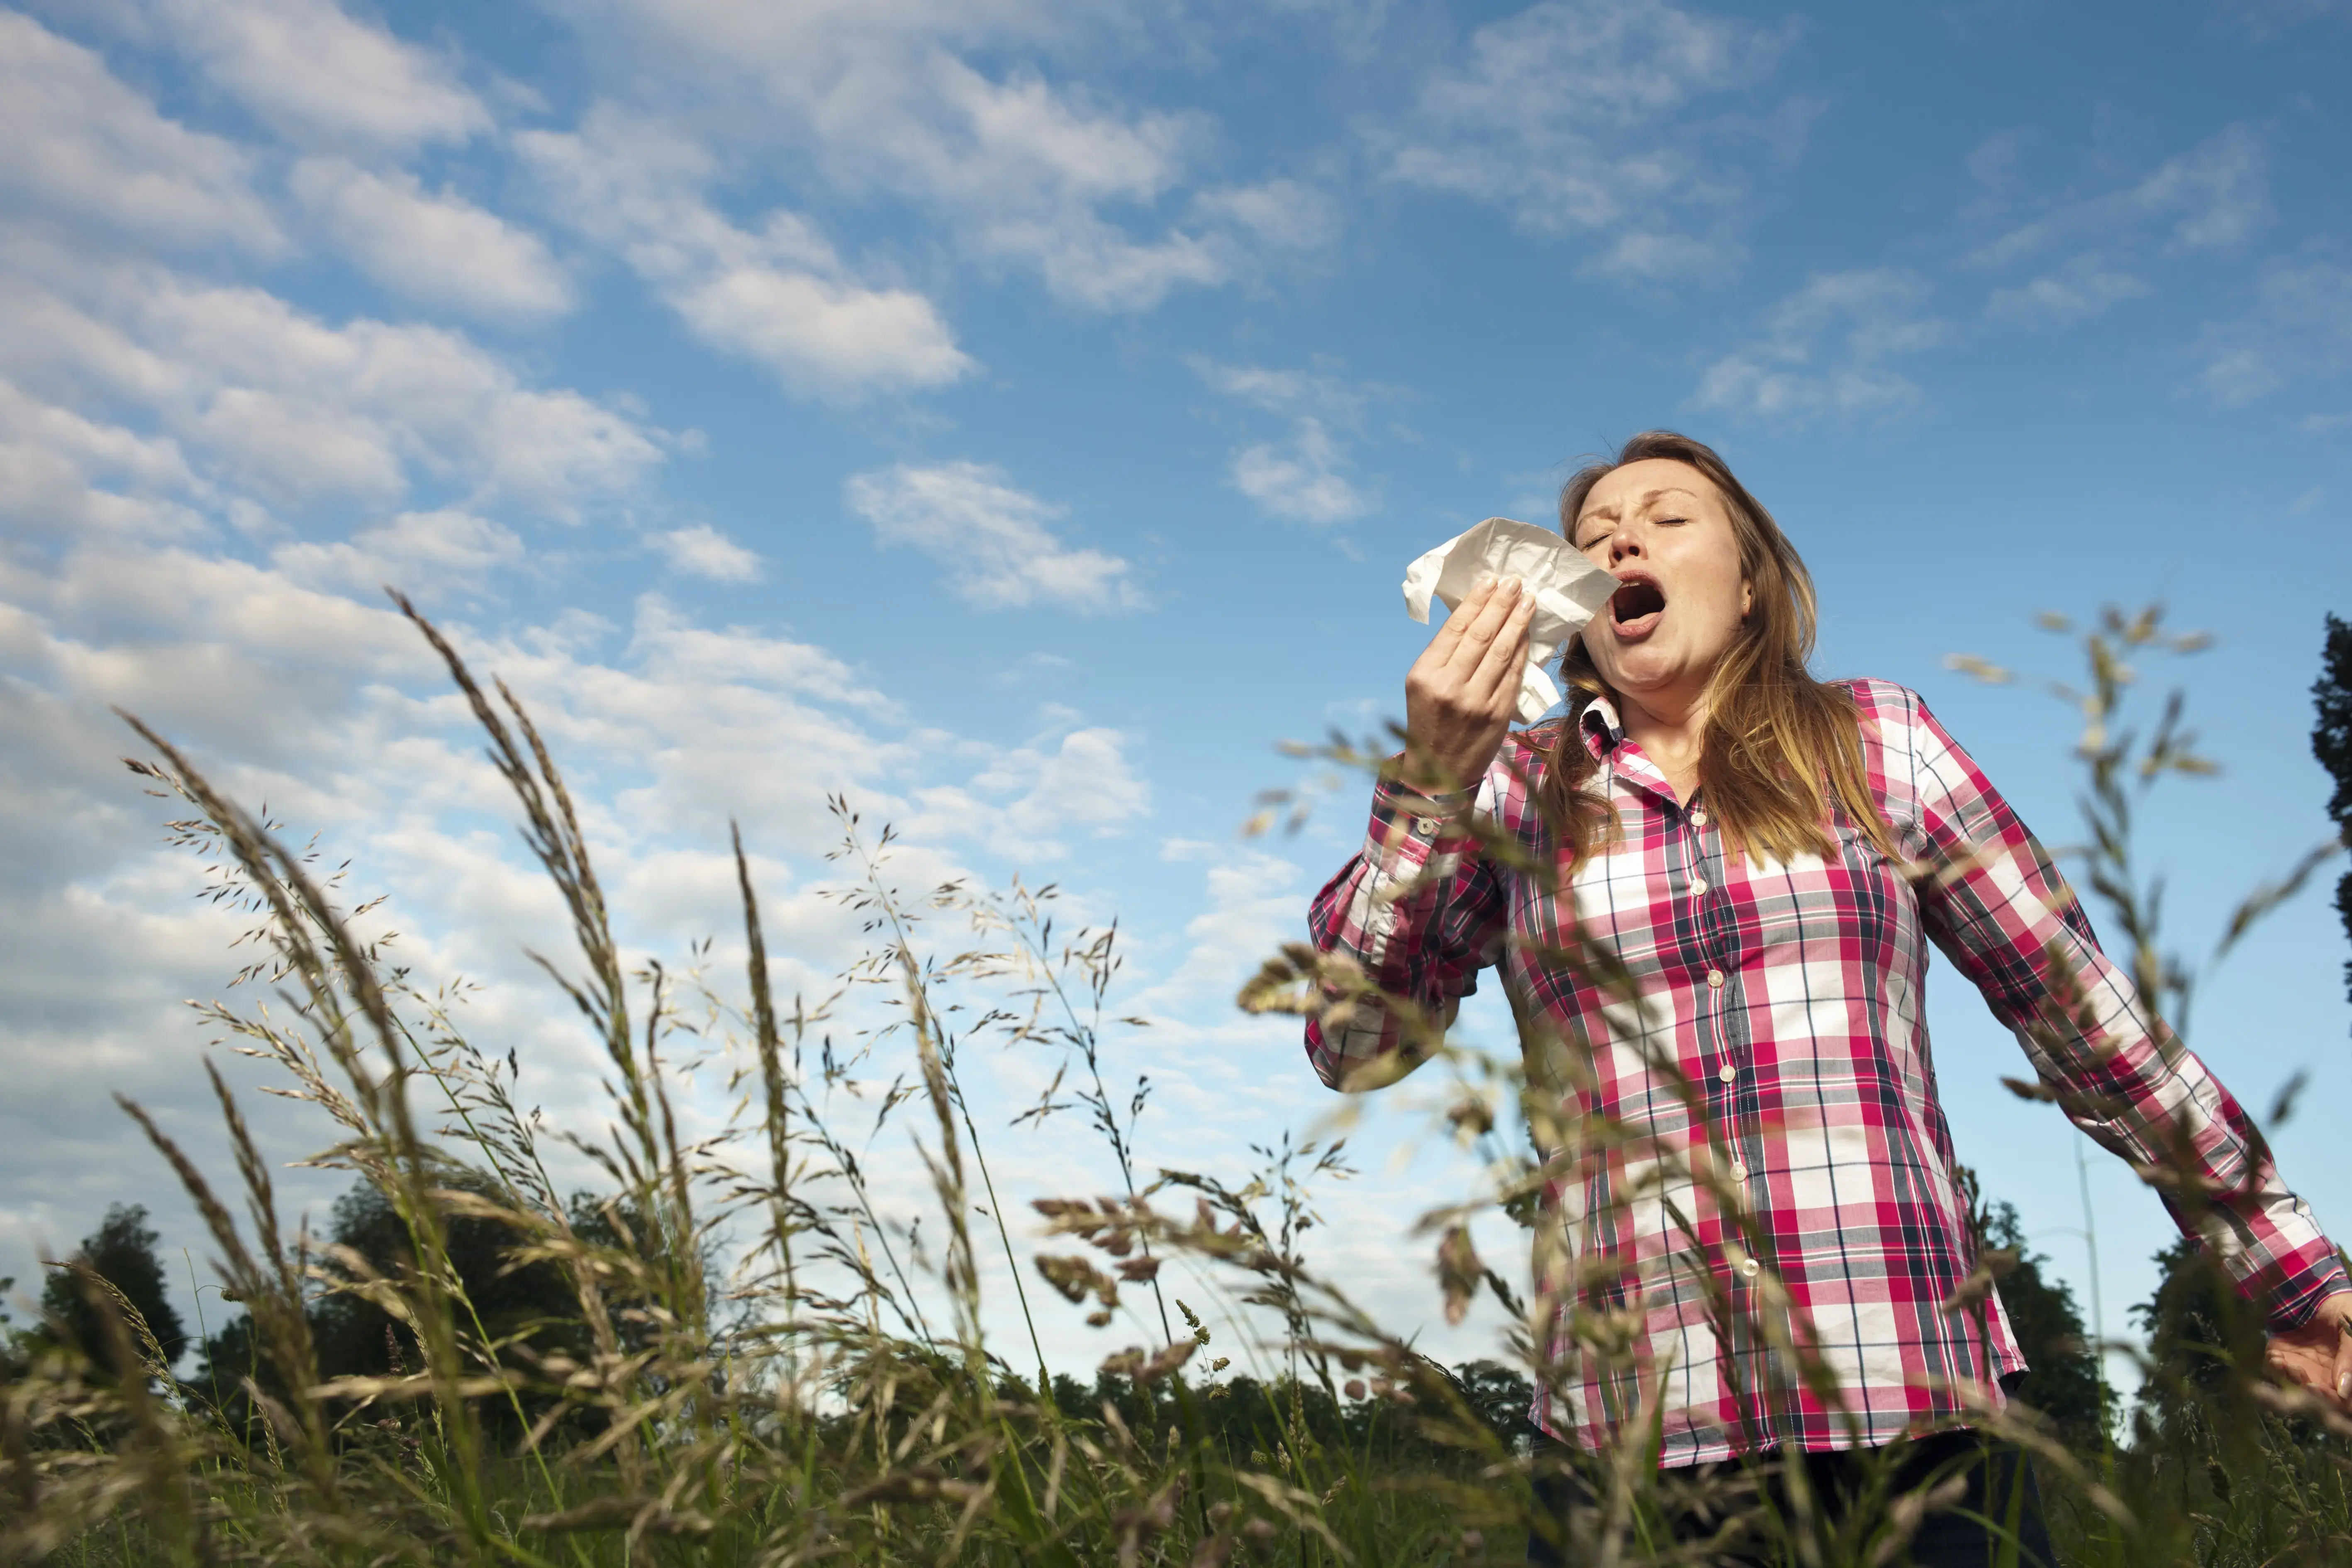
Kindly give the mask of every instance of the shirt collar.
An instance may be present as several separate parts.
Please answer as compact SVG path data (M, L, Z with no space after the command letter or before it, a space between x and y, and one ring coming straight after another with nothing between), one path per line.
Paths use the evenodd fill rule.
M1618 712L1608 696L1594 695L1579 716L1585 745L1596 758L1604 758L1624 740L1624 730Z
M1636 744L1630 743L1618 710L1607 697L1594 695L1580 716L1584 741L1595 758L1606 764L1612 777L1624 780L1670 804L1676 800L1667 778Z

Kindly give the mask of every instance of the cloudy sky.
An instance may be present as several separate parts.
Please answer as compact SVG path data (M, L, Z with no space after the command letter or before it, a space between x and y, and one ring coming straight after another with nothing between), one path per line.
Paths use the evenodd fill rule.
M1613 0L1444 5L1415 0L552 0L503 6L290 0L22 0L0 22L0 1274L92 1228L108 1201L148 1200L174 1247L195 1240L163 1173L107 1100L121 1088L211 1155L191 998L218 995L237 958L133 778L112 704L144 716L378 894L420 974L480 979L471 1027L559 1117L593 1113L591 1050L521 953L562 937L445 679L380 591L401 585L532 706L577 783L632 943L668 960L732 928L725 824L741 820L794 983L816 987L856 946L827 885L831 792L905 834L904 875L1058 881L1074 919L1119 920L1129 951L1112 1066L1153 1078L1143 1161L1242 1172L1249 1151L1329 1112L1286 1025L1238 1019L1229 998L1361 831L1360 788L1324 797L1296 835L1241 836L1257 791L1297 780L1276 744L1391 716L1419 639L1396 590L1407 559L1488 514L1541 519L1575 457L1656 423L1714 441L1781 517L1822 583L1822 668L1917 686L2053 843L2074 834L2067 714L2032 688L1979 689L1943 665L1958 650L2061 675L2070 654L2032 616L2159 599L2220 644L2177 669L2225 774L2150 810L2147 850L2183 946L2205 943L2229 897L2324 835L2326 786L2306 746L2323 611L2352 612L2352 217L2343 198L2352 9L2336 0L1801 7ZM2321 894L2295 900L2205 993L2195 1039L2250 1106L2305 1069L2314 1087L2278 1142L2289 1178L2352 1240L2343 937ZM1948 973L1930 1009L1961 1151L2081 1291L2090 1282L2073 1134L1997 1087L2021 1059ZM1386 1107L1358 1134L1363 1176L1332 1194L1320 1256L1402 1322L1429 1315L1425 1268L1404 1221L1461 1172ZM2107 1329L2121 1333L2168 1223L2120 1166L2091 1154ZM1101 1185L1079 1139L997 1133L999 1176L1024 1192ZM975 1056L988 1113L1031 1096L1051 1063ZM285 1110L266 1124L289 1159L324 1134ZM887 1181L913 1169L895 1130L875 1146ZM331 1198L331 1179L294 1173L295 1202ZM1095 1343L1055 1319L1074 1365Z

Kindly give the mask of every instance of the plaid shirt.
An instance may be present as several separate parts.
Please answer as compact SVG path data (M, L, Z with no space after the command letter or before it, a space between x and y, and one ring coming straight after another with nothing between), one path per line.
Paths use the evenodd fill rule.
M1704 1186L1633 1149L1593 1157L1549 1195L1590 1308L1636 1315L1634 1367L1601 1365L1555 1336L1564 1398L1539 1394L1535 1418L1556 1437L1593 1448L1649 1396L1663 1406L1662 1465L1689 1464L1749 1449L1882 1446L1909 1431L1965 1418L1967 1397L1999 1404L1999 1379L2024 1366L1997 1296L1984 1312L1942 1310L1972 1270L1973 1241L1929 1050L1924 1002L1930 939L1981 993L2092 1138L2131 1162L2162 1166L2181 1130L2217 1191L2203 1228L2235 1278L2284 1327L2304 1322L2323 1296L2352 1287L2306 1207L2280 1183L2263 1142L2229 1092L2173 1039L2156 1039L2129 978L2100 952L2084 914L2042 848L1914 693L1885 682L1855 681L1869 783L1907 860L1947 869L1932 879L1887 860L1833 801L1834 859L1756 863L1728 853L1699 796L1685 805L1601 701L1584 711L1582 737L1602 765L1589 787L1614 803L1624 831L1572 870L1573 916L1531 878L1487 862L1472 836L1402 789L1379 786L1366 846L1316 898L1310 919L1317 947L1354 956L1381 988L1442 1013L1493 963L1523 1012L1590 1046L1592 1087L1574 1107L1644 1129L1668 1149L1712 1139L1714 1167L1738 1184L1763 1258L1750 1257ZM1542 756L1515 734L1477 792L1476 813L1533 856L1558 856L1528 795ZM1327 1084L1399 1044L1398 1026L1369 1009L1326 1030L1309 1023L1307 1054ZM1770 1300L1769 1268L1787 1289L1789 1332L1815 1346L1842 1388L1825 1403L1751 1327ZM1628 967L1640 1003L1610 998L1538 955L1579 928ZM1697 1125L1661 1063L1684 1074L1713 1130ZM1703 1281L1732 1308L1715 1326Z

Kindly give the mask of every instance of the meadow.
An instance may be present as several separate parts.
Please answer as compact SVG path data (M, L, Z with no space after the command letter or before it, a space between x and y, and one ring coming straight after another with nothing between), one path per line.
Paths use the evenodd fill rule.
M227 1079L209 1065L236 1169L202 1169L132 1101L122 1102L192 1196L208 1228L221 1294L240 1311L185 1376L131 1301L92 1270L74 1277L90 1331L25 1337L0 1366L0 1560L30 1563L446 1563L529 1565L892 1563L1396 1565L1524 1562L1531 1529L1592 1564L1706 1563L1709 1547L1662 1544L1664 1511L1715 1503L1730 1542L1808 1568L1879 1568L1953 1489L1880 1487L1844 1514L1819 1509L1794 1469L1775 1510L1664 1490L1636 1418L1618 1448L1575 1454L1529 1442L1526 1398L1578 1358L1630 1358L1630 1323L1576 1305L1578 1273L1542 1225L1541 1192L1642 1134L1563 1112L1579 1068L1574 1041L1528 1035L1507 1060L1465 1050L1433 1019L1304 946L1270 955L1235 1005L1294 1016L1381 1003L1408 1020L1407 1068L1446 1084L1444 1134L1481 1154L1485 1176L1418 1224L1448 1314L1491 1295L1516 1323L1510 1360L1441 1366L1310 1265L1316 1189L1345 1156L1332 1145L1286 1142L1253 1171L1178 1171L1145 1166L1134 1134L1143 1102L1105 1062L1120 1001L1117 934L1060 927L1050 889L898 886L888 831L839 802L838 885L868 948L826 996L778 995L751 870L737 842L745 972L628 962L561 770L520 703L409 611L468 700L534 853L567 909L574 951L542 961L604 1053L610 1113L597 1127L550 1128L516 1098L516 1061L355 930L334 882L136 718L146 782L184 811L172 831L252 920L259 955L210 1018L332 1129L325 1151L260 1148ZM2032 1451L2066 1560L2106 1568L2352 1563L2352 1419L2263 1373L2258 1315L2188 1246L2146 1312L2145 1387L2129 1412L2114 1411L2069 1302L2046 1289L1989 1194L1976 1272L1949 1310L1980 1314L1993 1291L2054 1302L2045 1340L2079 1375L2063 1407L1979 1409L1974 1421ZM2206 768L2179 702L2136 719L2139 665L2194 647L2149 611L2079 627L2084 851L2070 873L2095 896L2109 947L2168 1018L2185 1017L2194 967L2166 950L2134 816L2147 790ZM1032 1116L1065 1116L1102 1140L1121 1184L1112 1194L999 1193L963 1083L992 1040L1050 1046L1066 1065ZM878 1213L836 1085L897 1073L882 1113L919 1146L931 1207L912 1233ZM1039 1320L1071 1308L1159 1331L1103 1358L1090 1381L1048 1367ZM355 1183L331 1237L289 1228L271 1174L290 1158L322 1159ZM1836 1393L1769 1288L1736 1312L1791 1379ZM685 1057L725 1063L733 1113L718 1131L681 1132ZM2330 845L2250 895L2224 929L2224 953L2326 863ZM984 1329L980 1258L1008 1261L1025 1334ZM1533 1266L1479 1257L1470 1222L1492 1208L1525 1227ZM1344 774L1388 767L1386 740L1334 740L1306 754ZM1558 1515L1533 1507L1538 1469L1575 1470L1580 1500ZM563 1191L550 1168L583 1156L600 1175L594 1194ZM2194 1215L2199 1187L2160 1167L2143 1173ZM1603 951L1562 952L1603 987L1621 983ZM1736 1216L1739 1195L1701 1168L1681 1172ZM834 1031L850 1015L880 1019L846 1055Z

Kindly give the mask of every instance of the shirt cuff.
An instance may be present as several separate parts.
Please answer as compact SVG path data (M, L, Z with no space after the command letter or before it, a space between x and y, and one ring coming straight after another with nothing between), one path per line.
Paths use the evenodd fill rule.
M1462 850L1475 841L1465 822L1477 796L1474 789L1428 793L1385 778L1376 785L1370 834L1371 843L1381 850L1383 862L1398 852L1416 863L1424 863L1432 852Z
M2267 1322L2273 1331L2299 1328L2309 1321L2322 1301L2330 1296L2352 1291L2352 1277L2348 1277L2342 1260L2333 1246L2324 1239L2317 1244L2318 1256L2271 1273L2273 1277L2262 1282L2268 1285Z

